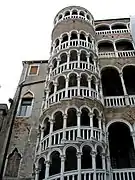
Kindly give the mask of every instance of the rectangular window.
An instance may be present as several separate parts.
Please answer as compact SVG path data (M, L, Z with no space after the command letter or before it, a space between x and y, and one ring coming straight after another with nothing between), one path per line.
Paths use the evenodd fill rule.
M32 100L32 98L25 98L23 99L22 100L20 108L19 115L20 116L30 116L31 112Z
M30 66L29 75L37 75L39 66L35 65L31 65L33 66Z

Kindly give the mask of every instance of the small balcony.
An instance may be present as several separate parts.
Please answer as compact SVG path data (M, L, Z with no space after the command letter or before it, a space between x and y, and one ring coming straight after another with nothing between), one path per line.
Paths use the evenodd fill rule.
M113 169L112 172L112 180L135 180L135 169L134 168L128 169L129 168L125 169Z
M98 35L102 35L113 34L119 34L130 33L129 29L118 29L114 30L108 30L96 31L97 36Z

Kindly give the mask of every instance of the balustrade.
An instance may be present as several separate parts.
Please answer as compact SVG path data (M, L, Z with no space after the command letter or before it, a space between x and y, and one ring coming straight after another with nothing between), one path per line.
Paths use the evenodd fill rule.
M108 30L100 31L96 31L96 34L99 35L113 34L118 34L125 33L129 33L129 29L117 29L115 30Z
M128 169L119 169L113 170L112 179L113 180L135 180L135 169L130 169L126 168Z
M81 126L80 128L81 132L80 138L82 138L84 140L90 140L91 138L91 137L95 139L96 140L101 142L103 139L105 142L105 133L101 130L97 128L93 127L93 128L85 126ZM50 137L51 138L50 143L51 141L51 146L56 145L60 145L62 143L63 135L64 130L63 129L59 129L61 130L58 130L52 133ZM66 141L76 141L78 128L77 126L75 127L68 127L65 129L65 133ZM49 146L49 135L45 136L41 141L41 151L42 151L46 150ZM93 134L92 132L93 130Z
M135 50L131 50L129 51L123 51L109 52L99 52L98 54L99 58L107 58L120 57L134 57L135 55Z

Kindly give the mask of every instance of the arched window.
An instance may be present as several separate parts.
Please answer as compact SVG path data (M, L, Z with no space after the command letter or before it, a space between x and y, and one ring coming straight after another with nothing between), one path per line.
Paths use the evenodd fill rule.
M52 63L53 64L53 68L51 69L55 69L57 66L57 62L56 58L55 58Z
M78 60L77 51L73 50L70 52L70 61L77 61Z
M43 180L45 177L45 168L46 170L45 159L44 158L40 158L38 165L39 169L39 179L37 180Z
M72 32L71 35L70 40L73 40L78 39L77 33L76 32Z
M92 41L90 37L88 35L88 42L91 43L92 43Z
M59 111L55 113L54 116L54 120L53 131L55 131L59 129L62 129L63 127L63 116L61 111Z
M85 34L84 33L80 33L80 39L82 40L86 40Z
M85 17L85 15L83 11L80 11L79 15Z
M87 16L86 16L89 21L90 19L90 17L87 13Z
M70 108L69 110L68 108L67 117L67 127L76 126L77 124L77 114L76 109L72 108Z
M83 61L87 62L87 56L86 51L81 51L80 58L81 61Z
M54 93L54 85L52 81L49 86L49 91L50 89L49 96Z
M59 39L56 39L55 44L55 48L59 46Z
M58 18L58 20L62 19L62 14L60 14Z
M78 14L77 10L73 10L72 13L72 15L78 15Z
M129 42L131 41L124 39L126 40L120 40L115 43L117 51L118 50L119 51L123 51L134 50L132 42Z
M86 74L82 74L81 77L80 82L80 86L88 87L88 83L87 76Z
M92 54L90 54L89 58L89 62L92 64L94 64L93 58L94 59Z
M30 92L29 92L25 94L22 99L21 102L19 111L18 116L30 116L31 114L32 108L33 94Z
M77 170L77 159L76 152L77 154L76 148L72 147L68 147L66 150L66 154L65 167L65 171Z
M124 67L123 72L123 76L127 92L129 95L135 95L135 77L134 79L135 75L135 66L129 66L131 65Z
M114 24L111 26L112 30L119 29L127 29L127 26L125 24L121 23L116 23L118 24Z
M123 90L120 77L118 72L115 68L111 67L110 67L103 69L101 73L101 78L103 90L103 95L106 96L118 96L123 95Z
M91 84L91 88L95 90L96 88L96 81L95 77L92 77Z
M116 169L127 168L134 168L135 166L135 152L134 148L133 141L129 127L124 123L122 122L116 122L110 125L108 130L109 132L109 144L110 152L111 164L112 168Z
M83 108L81 111L81 125L84 126L90 126L90 121L89 114L89 110L87 108Z
M91 148L89 146L85 145L82 150L81 163L81 169L91 169L92 167L92 158L90 154L91 152Z
M17 177L18 176L18 172L21 158L21 156L18 152L17 148L15 148L13 152L9 155L7 163L6 171L5 172L5 176L10 177Z
M97 31L101 31L110 30L110 29L109 25L100 25L96 27L95 30Z
M99 128L98 118L99 114L98 111L94 110L93 115L94 113L93 118L93 127Z
M70 87L77 86L77 75L73 73L71 75L70 73L69 80L69 85L68 86Z
M49 134L50 129L50 125L49 118L46 118L44 121L44 133L43 137L44 137Z
M65 82L66 84L65 80L65 77L64 76L60 76L58 79L58 83L57 90L61 90L61 89L65 88Z
M61 161L59 152L55 151L51 153L53 154L50 155L50 157L51 164L50 165L49 174L50 176L60 173L61 167Z
M65 17L68 16L70 16L70 11L66 11L65 13Z
M62 38L61 44L62 43L68 41L68 35L66 34L64 34Z
M60 56L60 64L66 63L67 61L67 54L66 53L62 53Z
M101 155L102 151L102 148L98 146L97 149L96 162L96 169L102 169L102 159Z
M101 52L113 52L114 51L114 47L112 42L108 41L103 41L99 43L98 44L98 51Z

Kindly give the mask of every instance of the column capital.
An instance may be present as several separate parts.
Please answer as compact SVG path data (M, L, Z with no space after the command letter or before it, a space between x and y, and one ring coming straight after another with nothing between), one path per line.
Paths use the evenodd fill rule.
M77 111L77 117L80 117L81 116L81 112L79 111Z
M103 157L101 158L104 158L106 157L106 153L101 153L99 154Z
M49 160L47 161L45 161L46 166L48 166L49 167L51 163Z
M66 81L69 81L69 77L66 77Z
M77 52L77 55L80 56L81 52Z
M55 81L53 82L54 86L57 86L58 84L59 83Z
M95 113L90 112L89 114L88 112L88 116L92 118L93 118L94 114Z
M54 124L55 122L55 120L53 119L49 119L50 124Z
M77 152L76 154L77 158L81 158L82 154L81 152Z
M63 118L67 119L67 114L63 114Z
M123 77L123 72L120 72L119 75L121 77Z
M65 161L66 157L65 155L60 155L61 161Z
M97 151L91 151L90 155L91 154L94 158L95 157L97 153L95 152Z
M77 78L79 81L81 77L79 76L77 76Z

